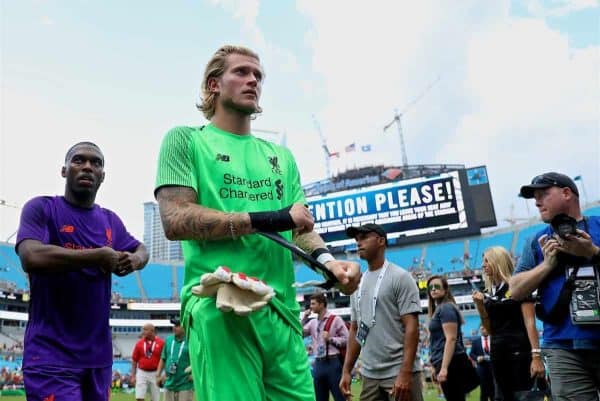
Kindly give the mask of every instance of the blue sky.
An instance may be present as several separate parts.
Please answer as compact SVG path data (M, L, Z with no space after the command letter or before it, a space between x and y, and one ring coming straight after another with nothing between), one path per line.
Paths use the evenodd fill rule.
M64 185L59 173L65 151L74 141L91 140L103 147L107 160L107 177L97 201L121 214L133 233L141 237L143 221L142 203L152 199L156 157L162 136L171 126L206 124L194 107L205 62L220 45L233 42L258 50L267 74L261 105L265 111L253 124L257 128L284 132L306 182L325 178L325 163L311 115L315 114L331 149L343 152L341 158L332 160L333 172L368 164L400 164L401 158L397 131L381 132L398 107L401 112L409 163L461 163L469 166L487 164L499 221L508 216L512 204L517 215L526 216L525 202L516 198L519 186L541 171L558 170L573 175L583 175L588 199L600 199L599 78L599 9L597 1L464 1L380 2L314 1L204 0L173 2L145 1L69 2L65 1L0 1L1 20L0 198L17 207L34 195L62 193ZM5 240L17 227L18 209L0 207L0 239ZM343 153L344 146L372 144L372 152ZM432 88L412 107L405 107L434 81Z

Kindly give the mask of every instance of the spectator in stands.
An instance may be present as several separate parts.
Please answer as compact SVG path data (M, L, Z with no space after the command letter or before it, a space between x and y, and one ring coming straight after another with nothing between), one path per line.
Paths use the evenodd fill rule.
M495 389L494 377L491 364L490 351L490 337L487 330L483 324L480 327L481 336L474 338L469 352L469 356L476 365L478 374L480 379L480 401L494 401L494 387Z
M142 328L142 336L136 343L133 350L132 355L131 377L135 384L135 393L137 401L143 401L147 392L151 391L151 401L159 401L159 388L156 379L160 360L165 342L155 334L155 327L150 323L146 323Z
M339 280L338 288L349 295L356 289L360 276L358 263L334 260L317 233L313 231L313 217L305 206L306 202L293 156L286 148L258 139L251 134L251 121L254 115L261 112L259 104L264 74L258 55L251 50L240 46L222 46L211 59L205 71L202 87L202 104L198 107L211 122L202 128L179 127L171 130L166 136L161 147L155 193L158 201L163 225L167 237L172 240L182 240L185 257L185 282L182 291L182 323L188 331L190 351L197 397L204 401L259 399L314 400L314 390L299 319L299 308L292 285L294 277L293 262L290 251L255 233L262 230L279 232L319 259ZM227 266L234 272L256 277L274 289L275 295L267 305L243 318L232 313L221 312L216 305L215 298L192 298L192 287L198 285L198 278L222 265Z
M419 339L418 316L421 310L418 288L415 281L409 273L386 259L387 235L381 226L374 224L366 224L359 227L351 227L347 229L346 234L357 241L358 256L368 262L368 269L361 281L358 292L351 297L351 321L350 334L340 387L347 398L351 395L351 376L352 368L359 354L362 362L362 388L360 397L361 401L372 400L388 400L391 394L392 399L419 401L423 400L421 375L422 365L416 356Z
M194 397L192 375L185 370L190 366L188 346L185 340L185 332L181 326L180 317L170 319L173 326L173 335L167 336L162 352L157 371L157 382L159 383L164 381L165 397L164 401L192 401ZM165 371L165 377L162 376L163 368Z
M27 202L22 211L16 245L23 269L28 274L30 286L29 317L25 334L24 370L27 396L29 400L66 399L67 395L78 394L79 398L87 400L106 400L111 385L112 339L109 321L111 290L111 272L124 275L144 267L148 259L146 247L128 233L120 218L114 212L95 204L96 193L104 179L104 157L98 146L90 142L81 142L72 146L67 152L61 174L66 180L64 196L44 196L36 197Z
M570 315L570 305L577 280L567 282L567 275L577 266L588 267L588 274L594 274L597 282L599 276L600 252L600 216L584 217L581 212L578 189L572 179L563 174L552 172L534 177L530 184L521 187L520 193L525 199L534 198L542 220L548 224L526 243L514 275L510 281L511 298L525 300L536 288L541 302L536 312L543 323L543 349L549 368L553 399L558 401L575 399L579 401L598 400L600 388L600 322L586 322L594 324L574 324ZM549 224L558 214L565 214L576 221L577 232L558 235ZM599 291L591 279L587 285L587 289Z
M335 401L344 401L346 397L340 392L339 383L341 378L342 366L340 355L340 349L345 348L348 338L348 330L342 318L327 310L327 300L324 294L315 294L310 297L310 308L305 311L302 321L304 335L310 335L312 340L312 346L314 350L315 362L313 373L314 386L316 395L316 401L328 401L330 391ZM317 314L317 318L308 320L311 312Z
M428 290L430 346L430 358L434 371L434 376L441 385L446 401L464 401L466 394L472 389L467 389L472 379L470 372L476 373L465 352L461 329L464 320L452 295L446 277L434 275L430 277L427 283Z
M515 391L525 391L532 388L534 377L543 379L545 375L545 368L541 358L538 334L535 324L535 312L532 298L527 298L520 302L510 297L508 282L513 273L514 268L510 255L503 247L491 247L484 252L483 259L484 280L486 284L485 295L479 291L473 292L473 299L486 330L491 336L490 356L495 379L505 401L513 401Z

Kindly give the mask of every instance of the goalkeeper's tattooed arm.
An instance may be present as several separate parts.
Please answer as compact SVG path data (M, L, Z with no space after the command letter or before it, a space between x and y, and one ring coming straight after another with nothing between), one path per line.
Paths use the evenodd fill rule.
M311 254L316 250L322 248L326 248L325 242L322 239L315 231L313 231L303 234L298 234L294 231L293 241L296 245L305 251L306 253Z
M251 226L249 213L227 213L197 205L197 192L190 187L170 186L160 187L157 193L157 198L163 227L167 238L173 240L195 239L200 240L216 240L241 236L255 231Z

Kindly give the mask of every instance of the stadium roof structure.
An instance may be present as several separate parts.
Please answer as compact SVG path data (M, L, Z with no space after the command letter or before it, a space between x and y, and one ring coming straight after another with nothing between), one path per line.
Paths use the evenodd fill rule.
M465 166L461 164L418 164L420 165L397 166L393 165L389 166L381 165L356 168L350 169L339 173L333 177L306 184L303 187L306 196L324 195L333 192L398 181L414 178L421 177L433 176L452 171L465 169Z

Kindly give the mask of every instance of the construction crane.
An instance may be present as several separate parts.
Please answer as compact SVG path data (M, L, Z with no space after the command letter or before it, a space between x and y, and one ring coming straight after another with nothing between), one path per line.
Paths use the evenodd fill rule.
M396 123L398 131L401 149L402 161L403 166L406 167L408 166L408 162L406 149L403 134L401 120L402 116L413 106L422 99L427 92L434 86L438 83L442 76L438 76L435 80L430 83L418 96L413 99L405 106L400 113L396 108L393 120L383 127L383 132L387 131L394 123Z
M331 166L330 159L332 155L327 145L326 140L322 132L316 116L313 114L312 116L313 122L321 141L321 146L325 153L325 157L326 173L327 178L331 178Z

